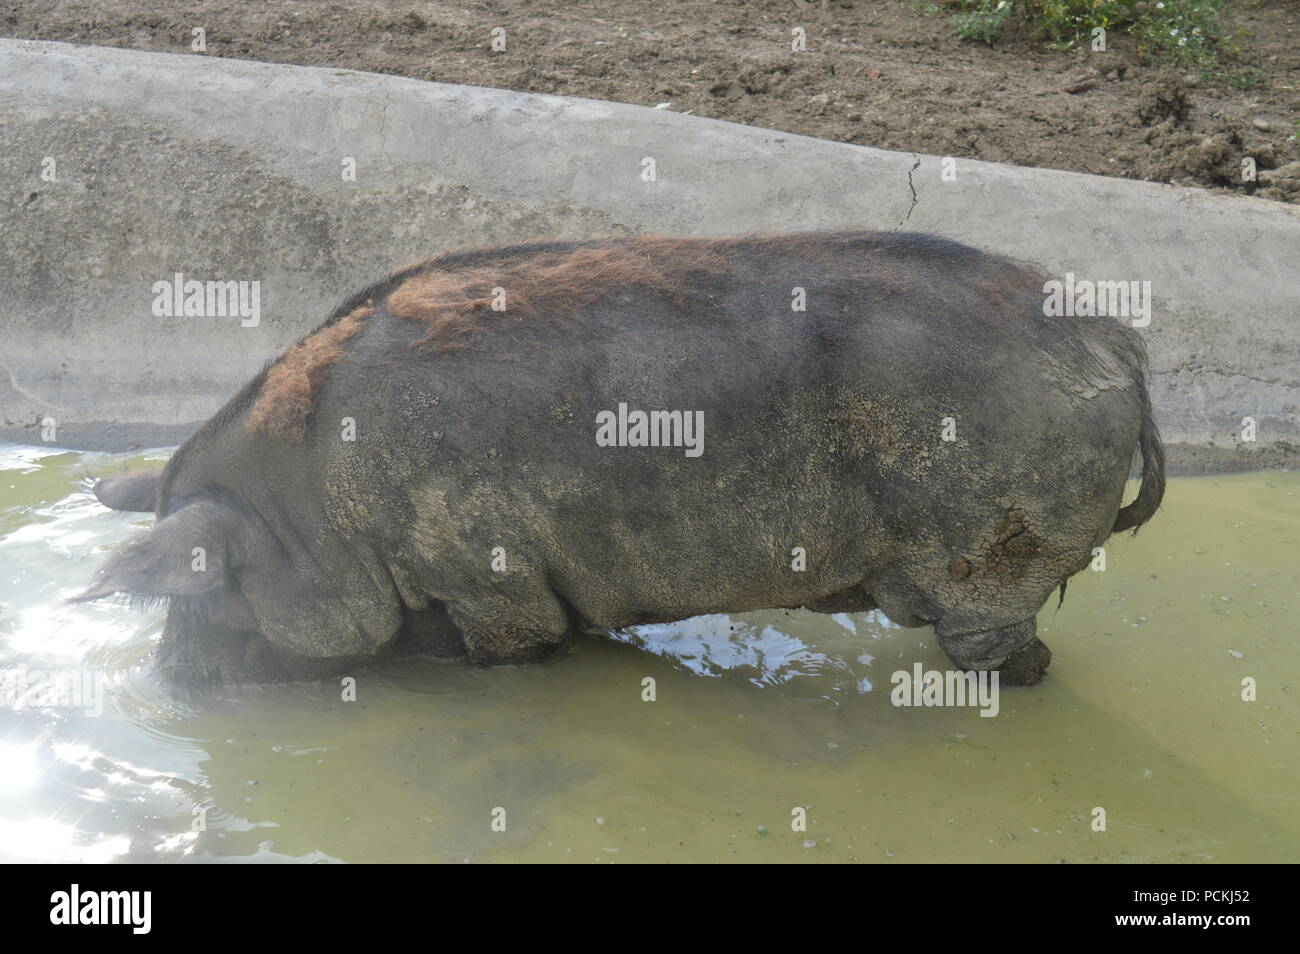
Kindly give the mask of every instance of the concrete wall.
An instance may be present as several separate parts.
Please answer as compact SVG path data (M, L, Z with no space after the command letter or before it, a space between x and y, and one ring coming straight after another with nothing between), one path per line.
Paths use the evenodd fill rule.
M0 237L0 437L36 442L40 419L53 417L65 446L121 448L178 442L272 356L322 320L342 297L412 259L454 246L644 230L719 235L757 229L870 228L926 230L1038 263L1056 275L1151 281L1157 311L1145 333L1153 357L1155 407L1177 471L1296 465L1300 439L1300 208L1140 182L958 160L955 181L942 181L940 159L834 143L633 106L420 82L364 73L0 39L0 179L4 192ZM159 318L152 315L153 284L180 271L188 278L261 281L261 323L245 329L236 318ZM1242 444L1236 436L1245 415L1258 420L1258 442ZM643 157L654 157L658 181L642 181ZM356 161L355 183L340 175L345 156ZM41 179L45 157L54 159L55 181Z

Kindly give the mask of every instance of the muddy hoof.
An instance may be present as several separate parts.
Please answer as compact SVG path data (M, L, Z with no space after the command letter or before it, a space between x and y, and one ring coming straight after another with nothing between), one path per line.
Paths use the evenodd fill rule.
M1032 642L1017 650L1005 659L999 669L999 681L1001 686L1021 687L1034 685L1041 681L1052 659L1051 650L1040 640L1035 638Z

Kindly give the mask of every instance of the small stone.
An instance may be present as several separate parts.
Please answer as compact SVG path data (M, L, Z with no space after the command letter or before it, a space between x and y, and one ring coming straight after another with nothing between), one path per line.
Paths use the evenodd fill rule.
M1258 117L1253 120L1252 125L1258 130L1266 132L1271 130L1271 124L1268 120Z

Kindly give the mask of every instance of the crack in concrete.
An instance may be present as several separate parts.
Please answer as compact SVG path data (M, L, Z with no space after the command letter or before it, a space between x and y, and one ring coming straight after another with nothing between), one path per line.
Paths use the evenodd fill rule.
M899 223L899 227L905 224L910 218L917 205L918 199L917 193L913 181L913 173L921 166L921 157L913 152L913 157L915 161L913 165L908 171L907 176L908 186L911 193L911 204L906 214Z
M0 362L0 367L7 372L12 390L38 403L54 409L62 413L70 413L69 409L44 399L23 387L18 380L12 368L6 362Z
M1293 381L1263 378L1235 370L1214 368L1203 366L1188 367L1184 365L1168 370L1151 372L1153 376L1211 374L1223 377L1236 377L1251 381L1256 383L1293 389L1296 385Z
M386 84L382 90L384 102L381 111L379 134L380 139L379 151L388 165L388 173L392 175L393 167L392 160L387 151L387 142L389 130L388 112L392 103L392 90Z

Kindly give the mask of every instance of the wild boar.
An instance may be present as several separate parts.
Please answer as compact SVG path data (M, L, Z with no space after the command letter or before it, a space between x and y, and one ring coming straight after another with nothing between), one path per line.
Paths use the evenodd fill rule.
M99 481L94 492L109 507L154 510L157 525L107 561L81 600L123 593L168 604L157 664L173 687L327 677L396 654L422 653L492 665L540 660L575 633L766 608L848 612L877 608L901 626L930 626L957 668L1001 671L1004 685L1037 682L1051 657L1036 635L1035 612L1115 533L1147 522L1164 494L1163 456L1146 387L1143 339L1114 319L1045 315L1044 276L1027 266L934 236L860 231L723 238L619 237L450 252L402 270L358 293L250 382L178 450L160 473ZM1143 475L1135 500L1121 507L1126 478L1140 449Z

